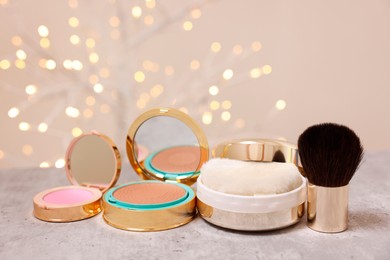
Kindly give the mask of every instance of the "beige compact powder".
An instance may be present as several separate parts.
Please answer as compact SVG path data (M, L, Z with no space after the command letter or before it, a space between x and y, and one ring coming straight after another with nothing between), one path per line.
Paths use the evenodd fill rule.
M151 160L151 165L156 169L163 172L172 173L182 173L193 172L198 167L200 160L200 151L199 147L195 146L175 146L177 147L172 147L159 152L155 154Z
M113 193L113 197L119 201L132 204L159 204L166 203L178 200L182 198L186 195L186 190L181 187L180 186L168 183L148 182L142 182L140 183L135 183L130 185L124 186L118 189Z

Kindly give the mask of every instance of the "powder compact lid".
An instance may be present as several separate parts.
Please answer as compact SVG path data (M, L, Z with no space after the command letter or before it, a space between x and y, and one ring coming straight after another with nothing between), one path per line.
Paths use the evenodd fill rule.
M121 169L121 159L119 151L113 141L108 137L95 131L93 132L84 134L74 139L69 146L66 155L66 173L69 180L73 185L96 188L104 192L116 184L119 177Z
M219 144L216 147L213 151L213 157L227 158L245 161L270 162L282 162L293 163L299 167L300 167L298 149L296 145L289 143L285 141L273 139L264 139L255 138L251 139L239 139L227 141Z
M68 178L72 185L54 188L43 191L37 194L33 199L34 207L34 216L39 219L51 222L67 222L80 220L91 217L97 214L101 211L101 203L102 193L114 186L119 177L121 166L121 160L119 152L111 139L104 135L96 132L90 132L82 135L74 139L69 146L66 155L66 173Z
M156 108L148 111L140 115L129 128L127 137L126 146L128 158L133 168L140 177L145 180L156 180L174 182L178 182L190 185L194 183L199 175L202 164L208 160L209 156L209 152L208 143L205 135L201 128L196 124L194 120L182 111L170 108ZM146 147L150 154L144 159L139 156L139 151L140 147Z

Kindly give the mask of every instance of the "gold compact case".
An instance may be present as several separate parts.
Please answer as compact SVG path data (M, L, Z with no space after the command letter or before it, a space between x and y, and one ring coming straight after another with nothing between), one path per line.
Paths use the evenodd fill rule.
M201 174L197 181L197 207L200 214L203 219L215 225L230 229L246 231L259 231L279 229L295 224L302 218L304 211L304 206L306 199L306 179L300 174L299 167L299 159L297 146L284 141L268 139L242 139L224 142L218 145L213 151L213 159L206 163L201 170ZM272 193L255 193L252 195L247 195L227 193L226 190L216 190L205 184L206 176L206 167L213 160L221 160L226 168L216 169L215 176L225 169L227 171L228 163L233 161L236 164L243 164L248 165L253 168L258 166L275 168L278 175L273 175L273 171L269 173L276 182L270 182L269 186L277 186L291 176L283 169L292 169L295 183L289 190L281 192ZM216 183L225 181L239 183L245 178L246 171L242 168L244 170L232 171L230 179L224 179L219 176L215 180ZM240 188L245 193L254 181L252 179ZM273 189L273 187L267 187L268 183L264 182L259 184L260 186ZM259 175L259 171L251 171L255 177ZM231 176L234 176L235 180Z
M66 174L68 179L72 185L54 188L40 192L33 198L34 209L33 214L38 219L50 222L70 222L85 219L96 215L102 210L101 203L102 194L116 183L119 177L121 168L121 160L119 152L113 141L106 136L97 132L90 132L82 135L74 139L69 146L66 153Z
M142 180L125 184L108 190L103 197L103 218L110 225L120 229L134 231L154 231L170 229L183 225L191 221L196 215L196 198L195 193L189 185L195 183L199 175L201 166L209 157L208 143L205 135L200 127L186 114L178 110L170 108L155 108L140 115L129 128L126 143L126 147L128 158L132 167ZM148 156L140 156L140 147L148 151Z

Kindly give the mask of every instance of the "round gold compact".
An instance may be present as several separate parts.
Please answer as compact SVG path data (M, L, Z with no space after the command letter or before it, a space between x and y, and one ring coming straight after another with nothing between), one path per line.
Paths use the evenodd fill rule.
M153 231L169 229L183 225L191 221L196 216L196 198L195 193L189 185L195 183L200 173L200 169L203 163L208 160L209 154L207 139L201 128L186 114L178 110L170 108L155 108L140 115L129 128L126 143L127 154L131 165L137 174L141 177L142 181L128 183L108 190L103 197L104 219L110 225L120 229L135 231ZM141 147L149 152L147 156L141 156L139 151Z
M74 139L69 146L66 155L66 174L72 186L67 186L59 187L43 191L37 194L33 199L34 205L34 216L41 220L52 222L67 222L80 220L91 217L97 214L102 210L101 203L102 193L114 186L119 177L121 166L121 160L119 152L112 140L106 136L97 132L90 132L82 135Z
M201 170L202 174L197 181L197 207L202 218L211 223L226 228L247 231L254 231L271 230L286 227L298 222L302 218L306 199L306 180L300 173L298 151L296 146L284 141L268 139L241 139L222 143L213 150L214 159L210 160ZM208 176L213 176L214 183L206 182ZM235 187L235 192L227 192L227 188ZM250 195L244 194L253 188L255 191ZM215 175L206 175L206 170L210 172ZM222 186L220 182L225 182L229 185ZM262 180L260 175L267 177ZM281 187L287 188L280 192ZM221 163L214 163L220 159ZM218 190L214 187L223 187ZM225 173L231 171L230 175ZM211 161L215 160L213 165Z

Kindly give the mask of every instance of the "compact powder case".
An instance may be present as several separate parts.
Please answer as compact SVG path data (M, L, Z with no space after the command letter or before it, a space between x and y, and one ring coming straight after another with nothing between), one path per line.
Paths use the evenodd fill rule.
M59 187L43 191L37 194L33 199L34 209L33 214L38 219L50 222L67 222L85 219L96 215L102 210L101 203L102 194L116 183L119 177L121 166L121 160L119 152L112 140L106 136L97 132L90 132L82 135L74 139L71 143L66 153L66 174L72 186L67 186Z
M195 183L199 175L202 164L208 160L209 156L208 142L205 135L199 126L186 114L178 110L169 108L156 108L148 111L140 115L129 128L126 143L127 154L131 165L137 174L141 177L142 181L128 183L108 190L103 197L103 218L110 225L120 229L134 231L154 231L170 229L183 225L191 221L196 215L196 198L195 193L189 185ZM141 147L149 152L147 156L141 157L139 151Z
M306 199L306 180L301 174L297 174L302 181L299 187L285 193L264 195L249 196L230 194L210 189L202 182L202 173L197 181L197 207L199 212L203 219L215 225L231 229L246 231L258 231L280 229L295 224L302 218L304 211L304 206ZM254 162L263 163L277 162L282 163L293 163L300 171L298 151L296 146L283 141L267 139L243 139L225 142L217 146L213 151L213 156L215 157Z

